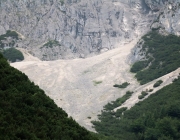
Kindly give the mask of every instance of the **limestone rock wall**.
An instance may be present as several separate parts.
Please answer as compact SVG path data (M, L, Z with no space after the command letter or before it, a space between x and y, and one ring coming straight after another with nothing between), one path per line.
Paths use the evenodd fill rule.
M145 33L149 30L152 23L157 16L156 6L161 7L165 0L126 0L128 1L120 0L57 0L0 0L0 34L4 34L6 30L14 30L20 33L25 38L17 46L28 49L33 54L43 60L54 60L62 58L65 59L70 59L80 57L86 57L100 53L120 46ZM50 40L55 40L59 42L60 45L52 45L52 47L41 47Z

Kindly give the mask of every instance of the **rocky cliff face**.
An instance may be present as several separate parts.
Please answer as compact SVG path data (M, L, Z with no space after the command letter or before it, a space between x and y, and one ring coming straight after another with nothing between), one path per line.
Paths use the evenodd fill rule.
M66 59L80 57L85 57L100 53L124 44L130 41L134 38L140 36L148 31L150 26L156 18L165 3L167 3L167 0L126 0L128 1L120 0L88 0L90 1L82 0L37 0L39 1L31 0L2 0L0 3L0 33L4 34L6 30L14 30L22 34L23 40L18 43L18 46L27 49L36 56L43 60L53 60L61 58ZM160 16L162 24L167 26L167 31L171 27L175 26L173 23L172 26L166 24L167 20ZM167 13L167 19L170 17L170 13ZM177 22L173 20L172 22Z
M179 20L180 12L180 0L154 0L154 2L151 0L147 0L147 2L146 2L149 6L147 7L151 7L152 11L153 9L155 10L157 9L158 16L156 18L153 22L151 26L151 28L157 30L155 29L160 29L160 31L163 31L167 33L171 33L176 35L180 35L180 25L179 27L180 19ZM154 3L155 1L155 5ZM158 6L155 6L156 5Z
M151 1L153 0L147 0L146 3L151 10L152 11L156 11L157 16L150 26L150 27L152 30L156 30L160 33L164 35L171 34L180 35L180 14L180 0L157 0ZM145 55L143 54L147 53L141 49L143 44L143 40L141 39L136 45L132 51L132 53L130 56L129 62L132 63L136 62L136 61L145 59Z
M167 2L165 6L162 8L156 21L159 23L159 27L160 27L166 31L166 32L171 33L176 35L180 35L180 25L179 27L180 19L180 0L173 0L168 2Z

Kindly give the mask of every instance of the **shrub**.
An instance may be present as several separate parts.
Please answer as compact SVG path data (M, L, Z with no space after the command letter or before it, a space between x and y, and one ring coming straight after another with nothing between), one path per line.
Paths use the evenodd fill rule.
M142 90L141 95L138 96L138 99L143 99L147 94L148 96L148 93L144 91L143 92Z
M20 60L24 60L24 57L22 53L18 50L14 48L10 48L3 51L3 56L7 59L12 62L16 62L18 60L19 61Z
M102 81L93 81L93 82L95 86L102 83Z
M44 46L40 48L46 47L47 48L52 48L54 46L61 46L61 45L58 41L54 40L51 40L49 41L43 45Z
M143 99L145 97L143 95L139 95L138 98L139 99Z
M117 107L122 105L125 101L129 99L133 93L134 92L128 91L127 91L125 95L120 98L119 97L116 101L112 101L112 102L107 104L107 105L104 106L104 110L108 111L109 110L110 111Z
M6 40L7 37L10 37L16 40L20 39L19 38L18 35L15 31L11 31L9 30L5 33L7 34L0 35L0 48L4 48L5 44L1 41ZM15 42L14 40L8 43L10 47L11 46L14 46Z
M65 4L64 3L64 0L60 0L61 5Z
M154 89L149 89L149 92L152 92L153 90Z
M9 31L5 32L7 33L0 36L0 40L5 40L7 36L8 37L11 37L15 39L18 39L18 34L14 31L7 30Z
M123 88L125 88L131 83L125 82L120 85L116 84L112 86L114 87Z
M140 93L144 96L148 95L148 93L144 91L143 91Z
M153 86L153 87L157 87L161 85L163 82L162 80L158 80Z

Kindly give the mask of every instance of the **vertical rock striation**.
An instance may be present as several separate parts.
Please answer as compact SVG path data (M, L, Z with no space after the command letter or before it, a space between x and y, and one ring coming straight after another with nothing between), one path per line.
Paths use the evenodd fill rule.
M33 54L43 60L70 59L79 57L83 58L101 53L117 47L130 41L136 37L141 36L150 29L160 29L164 33L173 33L179 36L180 32L179 19L180 0L126 0L128 1L120 0L88 0L90 1L82 0L40 0L36 1L34 0L2 0L0 3L0 34L4 34L8 30L16 30L24 39L17 42L19 47L25 48Z
M15 30L24 36L23 41L19 42L18 46L25 48L32 52L36 56L43 60L53 60L61 58L66 59L81 57L85 57L96 54L97 54L119 46L116 44L123 44L130 41L135 37L140 36L148 30L152 21L153 21L157 12L152 12L156 1L152 4L147 0L130 0L126 1L120 0L88 0L90 1L82 0L37 0L39 1L31 0L2 0L0 3L0 31L2 35L7 30ZM48 46L43 45L53 41L58 41L59 43ZM164 1L162 0L158 3L164 3Z

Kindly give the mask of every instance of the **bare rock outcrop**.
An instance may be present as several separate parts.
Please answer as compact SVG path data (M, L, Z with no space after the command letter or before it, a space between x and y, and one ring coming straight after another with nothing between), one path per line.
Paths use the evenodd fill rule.
M62 58L67 59L91 56L118 47L117 44L124 44L130 41L135 37L140 36L149 30L150 25L157 15L157 12L152 12L153 6L149 1L143 0L131 0L127 1L121 0L88 0L90 1L82 0L43 0L39 1L31 0L4 0L0 2L0 33L3 34L7 30L15 30L24 36L24 38L18 45L19 47L27 49L42 60L54 60ZM54 41L58 41L59 43L44 47L43 45Z

